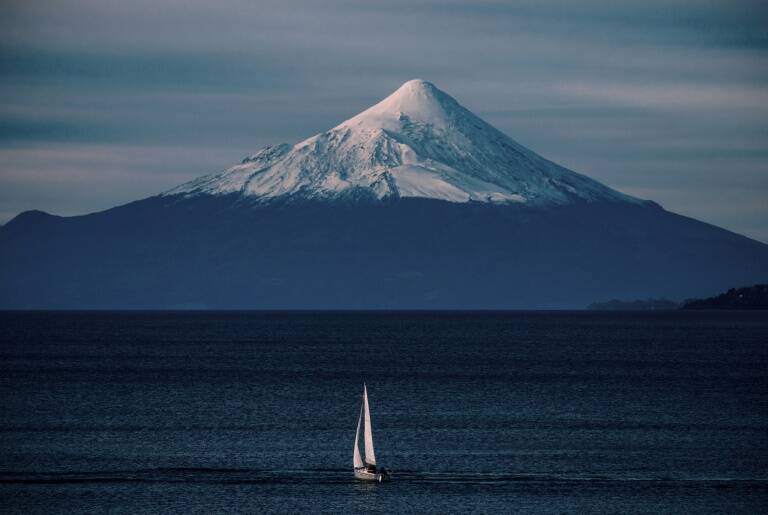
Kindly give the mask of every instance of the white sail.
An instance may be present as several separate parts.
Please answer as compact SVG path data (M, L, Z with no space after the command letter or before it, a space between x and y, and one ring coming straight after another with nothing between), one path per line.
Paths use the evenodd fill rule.
M362 405L360 413L358 420L356 432L353 455L353 467L356 469L361 468L364 466L359 450L359 444L358 446L360 428L362 416Z
M364 405L364 432L365 454L365 462L369 465L376 465L376 461L373 444L371 423L368 399L367 392L367 388L364 383L363 407Z

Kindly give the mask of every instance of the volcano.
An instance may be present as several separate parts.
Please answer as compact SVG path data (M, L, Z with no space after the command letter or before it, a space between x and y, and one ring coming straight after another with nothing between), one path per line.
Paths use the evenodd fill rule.
M406 198L428 198L453 202L525 203L531 205L560 205L576 201L641 202L610 189L597 182L548 161L520 145L473 114L431 83L419 79L408 81L383 101L332 129L292 146L287 144L268 147L225 172L201 178L171 190L167 195L236 194L263 201L288 196L307 199L328 200L345 196L367 196L377 199Z
M0 308L217 309L478 309L579 308L599 299L661 297L680 299L710 295L730 287L768 281L768 246L714 226L668 212L652 201L634 198L556 164L527 149L470 112L432 83L412 79L379 103L331 129L300 142L266 147L225 171L204 176L152 197L86 216L58 217L38 211L25 211L0 229Z

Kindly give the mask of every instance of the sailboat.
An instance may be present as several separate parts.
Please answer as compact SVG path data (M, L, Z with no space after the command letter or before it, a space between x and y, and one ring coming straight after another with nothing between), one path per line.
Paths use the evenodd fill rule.
M381 482L389 479L390 474L388 470L383 468L376 469L376 460L373 443L371 421L366 385L364 383L363 398L360 414L358 419L353 452L353 465L355 478L359 480ZM362 420L364 427L364 461L360 454L359 445L359 437Z

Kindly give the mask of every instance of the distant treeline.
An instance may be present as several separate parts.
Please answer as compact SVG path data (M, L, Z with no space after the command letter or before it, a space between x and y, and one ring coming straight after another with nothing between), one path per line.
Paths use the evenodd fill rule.
M672 310L680 308L680 303L663 298L657 299L640 299L628 301L614 299L604 302L598 302L590 304L586 309L593 310Z
M682 302L678 302L664 298L653 299L623 300L614 299L609 301L592 303L586 308L592 310L667 310L684 309L688 310L701 309L768 309L768 284L761 284L748 287L733 288L724 293L713 297L702 299L688 299Z
M761 284L748 287L730 289L726 292L716 296L704 299L691 299L684 302L682 309L768 309L768 284Z

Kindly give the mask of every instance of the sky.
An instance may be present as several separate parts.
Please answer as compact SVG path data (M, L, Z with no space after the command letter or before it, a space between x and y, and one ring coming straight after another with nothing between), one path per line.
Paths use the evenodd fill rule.
M657 202L666 208L768 243L768 2L743 0L547 1L286 0L270 1L130 0L0 1L0 224L31 208L65 216L94 212L159 193L190 179L227 168L265 145L298 141L333 126L380 100L410 78L427 79L509 136L547 158L626 193Z

